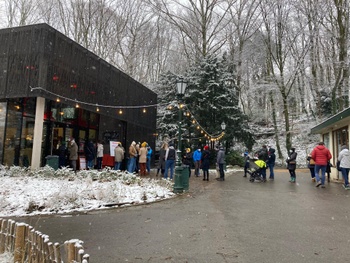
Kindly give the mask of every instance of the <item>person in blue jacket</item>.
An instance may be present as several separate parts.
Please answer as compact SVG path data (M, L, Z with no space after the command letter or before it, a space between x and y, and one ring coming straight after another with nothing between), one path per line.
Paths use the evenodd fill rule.
M195 175L196 177L200 176L201 159L202 157L201 149L199 146L196 151L193 154L193 158L195 169Z
M150 171L151 161L153 151L151 147L148 144L147 149L147 157L146 166L147 172L149 175Z

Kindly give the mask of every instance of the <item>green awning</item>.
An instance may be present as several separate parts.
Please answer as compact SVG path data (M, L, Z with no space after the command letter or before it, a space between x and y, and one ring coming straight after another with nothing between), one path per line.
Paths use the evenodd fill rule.
M349 124L350 122L350 108L348 108L333 116L321 123L311 129L311 133L314 134L322 134L330 130L335 130Z

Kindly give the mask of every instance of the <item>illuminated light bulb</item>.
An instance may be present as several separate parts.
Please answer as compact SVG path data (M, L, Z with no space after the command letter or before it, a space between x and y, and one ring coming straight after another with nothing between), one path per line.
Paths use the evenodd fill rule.
M79 108L79 104L76 104L76 108Z
M119 113L120 114L124 113L123 112L120 108Z
M143 112L144 113L146 113L146 109L144 107Z
M197 125L197 129L200 129L199 125L198 127Z
M98 113L100 111L98 107L97 106L96 110Z
M60 98L58 98L57 97L56 102L60 102Z

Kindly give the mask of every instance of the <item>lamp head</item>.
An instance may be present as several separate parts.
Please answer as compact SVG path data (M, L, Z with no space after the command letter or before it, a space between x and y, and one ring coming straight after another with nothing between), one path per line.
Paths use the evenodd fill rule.
M225 122L222 122L221 125L222 130L225 130L226 129L226 125Z
M180 95L184 95L185 93L186 88L187 86L187 82L185 82L182 78L178 80L176 84L177 86L177 94Z

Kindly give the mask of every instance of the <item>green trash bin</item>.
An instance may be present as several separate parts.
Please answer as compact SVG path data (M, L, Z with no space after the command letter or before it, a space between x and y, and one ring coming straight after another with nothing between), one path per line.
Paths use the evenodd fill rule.
M50 166L51 167L55 170L57 170L59 166L59 156L55 155L48 155L50 156L46 156L46 165Z
M188 191L189 189L189 165L182 165L183 170L182 171L182 183L183 189L184 191Z

